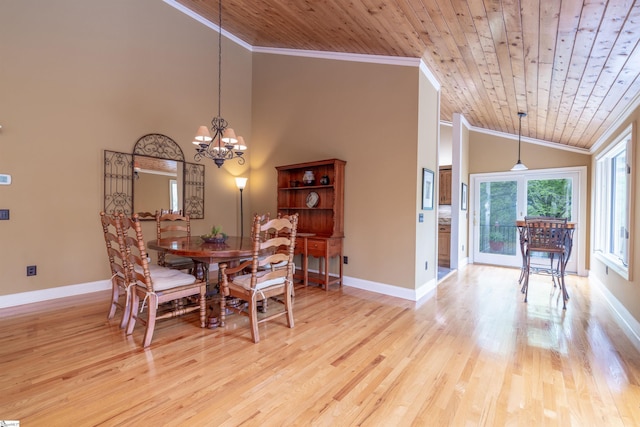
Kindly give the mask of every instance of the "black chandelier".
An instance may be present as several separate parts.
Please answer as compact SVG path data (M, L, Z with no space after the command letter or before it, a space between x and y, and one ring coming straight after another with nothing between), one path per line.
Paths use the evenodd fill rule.
M222 0L219 0L219 18L218 63L218 115L211 120L211 133L205 125L199 127L193 142L196 148L195 160L200 161L201 158L205 157L213 160L216 165L220 168L226 160L238 159L238 163L242 165L245 161L243 155L247 147L242 136L236 136L234 130L228 127L228 123L221 115L221 92L222 32Z

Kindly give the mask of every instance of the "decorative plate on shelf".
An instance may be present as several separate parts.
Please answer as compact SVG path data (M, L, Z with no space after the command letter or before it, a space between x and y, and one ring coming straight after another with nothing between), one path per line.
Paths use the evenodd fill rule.
M319 201L319 196L317 192L313 191L311 191L307 196L306 201L306 205L308 208L312 208L317 206Z

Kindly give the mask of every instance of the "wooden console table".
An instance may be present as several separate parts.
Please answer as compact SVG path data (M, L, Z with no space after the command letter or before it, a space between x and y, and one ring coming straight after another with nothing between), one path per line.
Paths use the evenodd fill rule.
M343 276L342 255L343 249L342 238L317 236L313 233L299 233L296 237L296 246L295 253L302 255L302 264L300 273L295 274L298 279L302 279L304 286L308 286L308 282L319 284L328 292L330 284L337 284L342 285ZM309 272L308 267L308 256L324 259L319 264L319 269L318 273ZM339 270L339 275L334 275L330 274L329 269L329 259L338 256Z

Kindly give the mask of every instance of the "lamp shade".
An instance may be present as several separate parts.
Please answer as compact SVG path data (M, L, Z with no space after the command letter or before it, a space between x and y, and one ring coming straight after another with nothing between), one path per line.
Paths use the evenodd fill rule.
M248 178L244 177L236 177L235 179L238 189L242 190L245 188Z
M528 170L528 169L519 159L518 161L511 169L511 171L519 171Z
M225 144L229 145L233 145L237 143L237 138L235 132L232 128L228 128L226 129L225 129L222 136L222 140Z
M206 126L200 126L194 138L194 144L198 144L202 142L207 143L211 141L212 139L209 130Z
M246 150L247 148L247 147L244 140L242 136L238 136L237 139L237 143L234 147L234 150L242 152Z

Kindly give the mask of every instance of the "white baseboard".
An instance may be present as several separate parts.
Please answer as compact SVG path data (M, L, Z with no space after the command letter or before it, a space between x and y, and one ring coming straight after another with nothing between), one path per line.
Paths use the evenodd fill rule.
M424 284L417 289L403 288L382 283L369 281L351 277L345 276L343 278L344 286L351 287L377 293L413 301L417 301L426 296L434 291L437 285L437 280L433 279Z
M47 289L0 296L0 308L5 308L66 297L101 291L107 290L111 290L111 281L108 279L93 282L59 287ZM213 264L209 270L217 273L218 268L217 264Z
M112 287L110 280L103 280L93 282L40 290L0 296L0 308L4 308L78 295L95 292L108 290ZM435 289L438 282L434 279L424 284L417 289L410 289L344 276L344 285L355 288L413 301L417 301L432 293ZM211 269L213 272L217 269Z
M111 280L102 280L93 282L59 287L40 290L0 296L0 308L4 308L55 299L95 292L107 290L111 289Z
M614 313L614 319L636 348L640 352L640 324L628 311L621 303L595 275L591 274L589 276L589 282L596 286L593 286L605 299Z

